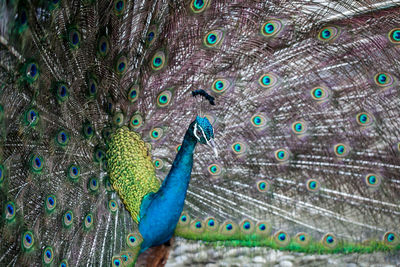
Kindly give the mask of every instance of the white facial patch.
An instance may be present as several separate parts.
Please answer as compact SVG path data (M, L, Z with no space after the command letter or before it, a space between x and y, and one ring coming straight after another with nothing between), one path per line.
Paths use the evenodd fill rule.
M197 123L195 123L194 128L195 128L194 133L195 137L200 141L201 139L198 134L197 132L199 128L200 128L201 134L204 138L206 141L207 145L211 147L213 150L216 157L218 157L218 153L215 142L214 141L212 138L209 139L208 140L204 131L200 126L198 129L197 127Z

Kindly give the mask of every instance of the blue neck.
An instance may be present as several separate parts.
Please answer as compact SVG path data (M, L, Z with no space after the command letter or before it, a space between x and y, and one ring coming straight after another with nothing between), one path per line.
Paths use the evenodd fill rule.
M183 204L186 196L187 190L191 176L191 174L193 163L193 155L194 151L197 141L190 130L192 128L189 128L186 133L183 142L179 151L174 161L169 173L163 183L157 195L161 190L163 194L169 195L174 197L174 200L179 201L179 204L182 204L183 209ZM181 210L179 213L181 213L182 209ZM178 204L177 202L174 203Z
M141 246L141 251L145 250L149 247L162 244L169 240L172 236L182 211L191 175L193 163L193 154L197 141L193 134L194 121L186 132L183 142L170 170L161 187L157 193L147 195L143 200L141 206L140 215L139 230L144 240Z

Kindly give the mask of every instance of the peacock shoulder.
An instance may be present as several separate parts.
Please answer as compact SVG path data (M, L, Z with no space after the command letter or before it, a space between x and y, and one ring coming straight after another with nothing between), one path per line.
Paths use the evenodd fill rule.
M138 133L131 131L126 127L120 128L111 136L107 153L108 163L108 171L113 188L117 191L134 220L138 223L141 203L143 198L148 194L152 192L156 192L160 186L160 181L156 178L155 171L147 146Z

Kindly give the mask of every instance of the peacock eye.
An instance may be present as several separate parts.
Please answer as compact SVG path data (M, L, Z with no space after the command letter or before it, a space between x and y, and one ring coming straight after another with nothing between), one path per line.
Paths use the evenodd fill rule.
M367 127L367 126L371 126L373 122L373 117L369 113L363 112L358 114L357 114L356 118L357 122L359 125Z
M92 138L94 134L94 130L93 126L89 123L84 123L82 128L83 134L86 139L88 139Z
M297 135L301 135L304 134L307 130L307 125L304 121L300 120L301 121L294 121L296 122L292 123L291 129L292 127L292 131Z
M69 168L67 174L70 179L75 182L79 179L80 171L80 169L78 165L72 164Z
M93 78L89 78L88 83L88 97L91 98L95 98L98 91L98 85L97 80Z
M79 31L75 28L71 28L68 33L68 38L69 44L72 49L76 49L79 48L81 40L81 35Z
M32 154L30 160L30 168L32 172L37 173L41 173L44 167L44 161L42 157L38 155L36 155Z
M155 141L160 139L163 135L163 133L164 133L162 128L156 127L151 130L149 134L151 139Z
M166 90L162 92L157 96L157 105L160 107L165 107L169 105L171 101L172 97L172 92L170 90Z
M191 9L193 13L200 13L204 11L208 6L210 2L210 0L192 0L190 6Z
M10 221L14 219L15 215L15 204L11 201L9 201L6 205L4 213L5 215L5 219L8 221Z
M323 102L327 100L328 99L330 95L330 91L327 89L323 87L315 87L310 91L311 97L315 100L319 102Z
M93 193L96 193L98 191L99 187L99 183L97 178L95 177L91 177L93 178L90 178L87 184L88 189Z
M337 157L345 157L348 153L348 149L347 145L346 145L342 143L337 143L339 144L334 145L334 151Z
M30 62L32 63L26 64L25 68L26 78L29 82L33 82L37 80L39 76L39 70L38 65L34 62Z
M139 85L133 84L135 85L133 85L129 88L128 95L128 100L132 103L134 103L138 99L140 91Z
M272 19L267 21L262 25L261 30L262 35L269 37L273 36L280 32L281 28L282 30L282 25L281 21L274 19Z
M237 155L241 155L245 153L247 148L247 145L245 143L241 142L236 142L234 143L233 143L231 147L233 152Z
M150 31L147 36L147 41L150 42L154 39L155 34L154 31Z
M38 124L39 120L39 114L36 109L32 108L28 110L27 110L25 114L25 121L27 125L32 126L36 126Z
M68 87L67 85L63 83L60 83L56 86L55 91L57 99L61 102L63 102L67 100L69 96L69 92Z
M119 112L117 112L113 117L113 121L114 125L119 127L123 125L122 124L124 123L124 117L123 113Z
M308 235L305 233L301 232L296 235L295 240L298 244L303 245L307 245L309 243L309 239L310 239Z
M218 164L212 164L210 165L209 165L207 169L208 169L208 171L211 175L216 176L220 175L222 171L221 166Z
M379 186L381 182L381 176L377 174L373 173L372 173L365 175L365 181L368 187L369 186L371 188L375 188L379 187Z
M124 0L118 0L114 1L114 11L115 15L119 16L122 15L125 9L125 5L126 5Z
M160 51L158 51L153 57L151 61L151 65L152 69L156 71L161 70L164 66L166 60L166 56L165 56L164 52Z
M133 247L137 246L139 242L137 242L138 240L137 236L133 233L131 233L127 235L126 240L127 244L129 247Z
M128 60L126 56L122 55L120 56L119 56L116 62L115 66L115 70L117 74L122 75L126 73L128 64Z
M216 79L213 83L211 88L214 92L218 93L222 93L226 91L227 89L231 87L231 82L225 79L221 78L222 79Z
M328 26L321 29L318 35L318 39L322 41L327 42L332 41L337 38L340 32L339 28L338 28L334 26Z
M393 232L389 232L385 233L385 234L383 238L384 243L389 246L394 246L398 244L400 240L399 239L399 238L397 234Z
M22 241L23 249L26 251L30 250L33 247L34 243L34 236L32 232L31 231L27 231L23 234Z
M56 196L54 195L50 195L46 197L45 204L45 208L48 213L51 213L56 207Z
M251 121L252 125L256 128L264 128L266 125L266 119L263 115L259 114L256 114L252 116Z
M263 192L264 192L268 191L269 187L269 183L265 180L261 180L257 182L257 187L258 191Z
M216 47L221 44L224 36L224 33L220 30L214 30L209 32L204 36L203 44L207 47L210 48Z
M264 89L267 89L272 87L277 84L278 80L277 76L275 74L271 73L265 73L260 77L258 81L260 86Z
M283 149L279 149L274 152L276 160L280 162L284 162L288 161L289 157L289 152L285 149L281 148Z
M390 42L394 43L395 44L399 44L400 42L400 28L396 28L392 29L389 33L389 38Z
M290 242L290 237L287 233L282 230L280 230L274 235L274 239L278 246L282 247L287 246Z
M110 49L110 45L108 40L106 36L101 36L98 42L98 51L101 56L104 57L107 55Z
M326 247L333 248L337 245L337 241L335 236L333 234L329 233L325 235L322 239L322 244Z
M319 180L313 179L309 179L308 181L307 179L306 186L307 190L311 192L317 192L319 189L320 185L318 181Z
M74 215L72 211L69 210L64 213L62 221L63 225L65 228L69 228L73 223Z
M93 224L93 217L91 213L87 214L85 217L84 224L84 228L87 230L89 230Z
M134 115L133 115L130 121L130 127L134 129L139 129L137 128L141 127L142 123L143 123L143 119L141 115L140 114L136 114Z
M392 85L394 81L394 79L391 74L383 72L379 73L378 73L374 76L374 80L376 84L377 85L381 87L387 87Z
M164 163L162 159L157 158L157 160L156 158L153 162L155 168L158 169L162 169L164 165Z

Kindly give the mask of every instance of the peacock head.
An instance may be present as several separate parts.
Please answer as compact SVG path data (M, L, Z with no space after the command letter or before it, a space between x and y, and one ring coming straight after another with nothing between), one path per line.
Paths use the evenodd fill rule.
M213 149L216 156L218 156L218 155L216 147L214 140L214 134L212 125L206 117L203 117L197 116L195 122L194 126L193 133L198 142L202 143L200 144L205 144L209 146Z

